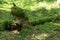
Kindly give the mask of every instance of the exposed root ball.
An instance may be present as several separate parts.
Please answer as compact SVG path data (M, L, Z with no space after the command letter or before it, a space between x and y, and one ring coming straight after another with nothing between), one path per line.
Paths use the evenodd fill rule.
M22 26L16 23L16 25L11 25L14 23L10 22L7 22L6 25L5 29L10 31L15 30L21 31L21 28Z

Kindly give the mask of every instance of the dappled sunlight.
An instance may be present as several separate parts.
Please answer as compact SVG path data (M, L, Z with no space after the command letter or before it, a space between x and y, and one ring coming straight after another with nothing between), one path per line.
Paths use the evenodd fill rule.
M53 25L56 25L60 26L60 23L53 23Z
M45 7L45 8L50 10L52 8L59 8L59 5L55 2L54 2L51 4L49 4L45 2L41 2L37 3L34 5L32 5L28 6L23 3L20 4L18 3L19 1L16 1L15 4L19 7L27 9L28 8L32 10L36 10L38 8ZM8 3L9 4L4 4L2 9L1 7L0 9L1 9L9 11L11 10L9 9L13 6L11 5ZM34 1L35 0L33 0L33 1ZM20 1L20 2L21 2L22 1ZM23 5L23 6L22 7L22 5ZM24 5L25 5L25 6L24 7ZM5 8L6 9L4 9L4 8Z
M45 2L39 2L39 3L33 6L30 6L31 11L32 10L35 10L37 8L45 7L45 8L50 10L52 8L59 8L59 5L55 2L51 4L49 4Z
M0 10L3 10L10 11L10 10L12 6L13 5L5 4L1 7L3 8L0 8Z
M3 8L11 8L12 5L8 4L4 4Z
M32 39L43 40L47 37L50 36L46 33L40 33L42 34L38 34L33 37L32 38Z
M14 34L18 34L21 33L17 30L14 30L10 32Z

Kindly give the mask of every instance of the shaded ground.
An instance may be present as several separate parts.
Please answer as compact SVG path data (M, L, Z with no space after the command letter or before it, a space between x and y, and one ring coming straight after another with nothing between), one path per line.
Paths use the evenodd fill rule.
M15 34L11 32L7 31L0 31L0 40L60 40L60 25L57 25L57 22L55 26L55 23L49 23L51 22L47 23L41 25L36 26L24 27L20 33L19 34ZM37 27L39 26L39 28ZM44 26L44 27L43 28L43 26Z

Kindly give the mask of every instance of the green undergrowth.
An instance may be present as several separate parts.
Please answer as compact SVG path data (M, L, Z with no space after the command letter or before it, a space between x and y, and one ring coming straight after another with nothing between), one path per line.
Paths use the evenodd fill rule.
M43 40L48 40L49 39L50 40L50 39L53 40L58 38L58 40L59 40L60 36L58 36L59 35L59 31L60 31L60 25L58 25L58 23L52 23L52 22L49 22L44 24L36 25L37 26L23 27L22 31L20 32L20 34L13 34L10 32L9 31L0 31L1 33L0 34L1 36L0 37L1 39L0 40L7 40L8 39L8 40L17 40L18 39L18 40L24 40L25 39L25 40L32 40L32 38L34 38L33 40L35 40L36 39L37 40L38 38L35 37L38 37L42 35L43 37L42 37ZM48 37L45 37L44 34L46 34ZM38 35L40 35L38 36ZM10 36L8 37L8 36ZM56 37L58 37L56 38ZM58 34L57 34L58 33ZM42 34L43 34L43 35ZM40 39L39 39L40 40Z
M34 33L34 29L36 32L36 30L40 30L39 31L47 33L53 31L60 31L60 23L48 22L46 23L34 26L31 26L27 28L28 27L24 27L22 30L23 33L25 30L25 34L26 33L30 32L29 33ZM31 32L31 31L32 31L33 32Z
M60 9L57 5L56 6L54 2L56 2L56 0L26 0L28 1L23 0L19 1L21 0L16 0L14 1L18 7L23 8L25 12L25 14L28 18L27 22L28 20L29 22L30 23L35 25L30 25L27 27L23 27L20 33L21 34L11 34L11 32L10 31L6 31L5 28L5 23L8 22L9 22L13 20L13 18L10 13L11 9L10 9L12 6L13 0L2 0L4 1L0 1L0 40L59 40L60 36L57 35L60 35L60 20L58 20L59 19L58 15L59 17L60 13ZM57 20L57 16L58 18ZM42 4L42 5L41 6L41 4ZM44 6L43 7L43 5L44 5ZM36 26L36 24L37 24L37 25ZM43 34L43 35L42 36L42 34ZM44 35L45 35L45 36L44 37ZM51 37L52 37L52 38L51 39Z

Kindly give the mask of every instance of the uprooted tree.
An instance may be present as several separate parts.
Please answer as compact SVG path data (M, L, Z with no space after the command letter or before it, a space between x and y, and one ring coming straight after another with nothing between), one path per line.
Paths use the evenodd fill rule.
M13 22L8 22L6 28L9 30L16 30L16 28L19 32L22 28L22 25L23 27L26 22L27 19L28 21L28 19L25 15L25 13L23 9L16 6L14 2L13 4L13 7L11 9L11 15L12 15L14 19Z

